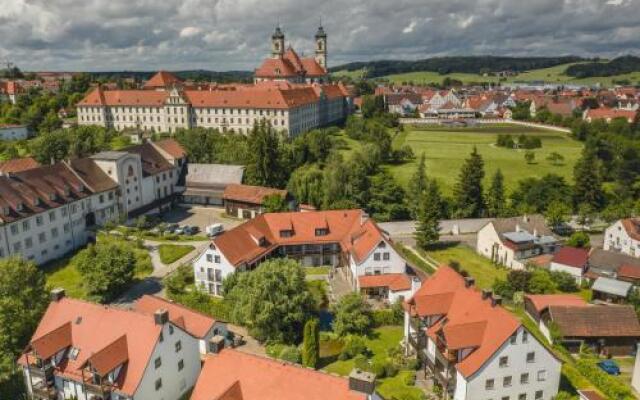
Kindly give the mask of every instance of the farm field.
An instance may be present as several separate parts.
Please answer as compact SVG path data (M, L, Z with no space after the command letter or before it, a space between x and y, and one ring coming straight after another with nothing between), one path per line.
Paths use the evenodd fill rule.
M394 146L399 147L403 145L410 145L416 157L412 162L399 165L386 166L402 185L406 185L416 168L421 153L425 153L427 165L427 175L437 180L445 194L451 194L461 166L475 146L485 161L485 188L489 185L492 176L499 167L504 175L507 192L515 188L520 179L531 177L541 177L552 172L566 178L568 182L572 181L573 167L580 155L583 145L563 133L540 129L509 125L491 125L465 128L433 127L408 127L394 139ZM535 154L535 162L528 165L524 158L524 150L502 148L495 145L498 134L510 134L515 138L521 134L538 136L542 142L542 148L533 150ZM565 156L564 164L554 165L545 159L551 152L557 152Z
M533 70L521 73L516 76L508 77L504 82L510 83L515 82L524 82L543 81L549 83L583 84L590 85L599 83L605 86L610 86L614 85L613 80L617 81L627 79L633 84L640 82L640 71L627 74L622 74L609 77L593 77L581 79L577 79L563 74L567 67L576 63L569 63L547 68ZM412 82L415 84L420 84L441 83L443 79L447 77L462 81L465 85L474 82L498 82L500 78L489 76L483 76L478 74L462 73L452 73L442 75L436 72L430 71L420 71L407 73L387 75L380 78L387 79L392 83L399 84L406 82ZM362 76L363 71L359 70L349 71L343 70L332 73L335 77L346 76L356 79Z

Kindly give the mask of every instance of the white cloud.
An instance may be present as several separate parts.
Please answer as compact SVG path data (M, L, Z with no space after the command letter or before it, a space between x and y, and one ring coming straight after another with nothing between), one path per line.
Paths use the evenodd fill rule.
M266 9L261 0L0 0L0 53L24 69L81 70L121 70L188 69L203 68L219 70L239 69L252 70L269 52L271 35L277 22L282 24L288 43L293 43L299 52L309 54L313 51L313 38L320 16L328 36L330 65L381 58L415 59L454 54L539 55L569 54L607 57L628 53L638 54L640 47L638 0L404 0L400 1L378 0L273 0Z
M418 23L414 20L415 21L411 21L409 25L405 27L402 31L402 33L407 34L412 33L414 30L417 24Z
M182 38L188 38L193 37L199 35L202 31L200 28L192 26L187 26L189 27L185 27L180 31L179 36Z

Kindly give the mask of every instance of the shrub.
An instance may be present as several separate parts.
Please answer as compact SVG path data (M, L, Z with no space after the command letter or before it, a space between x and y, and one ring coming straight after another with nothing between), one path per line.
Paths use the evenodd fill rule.
M373 311L372 316L374 328L375 327L394 325L402 325L404 321L404 314L401 302L399 301L394 303L391 308Z
M365 340L363 337L355 335L350 335L345 338L345 343L341 353L340 352L339 360L345 360L356 357L358 355L363 355L368 354L369 350L366 345Z
M333 308L335 318L332 324L333 330L340 336L344 336L350 334L366 334L370 331L372 323L371 308L368 302L358 293L351 293L342 297Z
M589 360L581 359L576 362L576 367L580 373L588 379L601 391L609 398L619 400L631 400L635 398L629 388L623 384L623 382L618 379L607 374Z
M301 356L300 352L298 348L294 346L285 346L282 350L278 358L293 363L300 363L301 357Z
M396 376L399 370L399 369L394 363L390 362L385 362L384 366L385 368L385 376L388 377L392 377Z
M353 361L354 361L354 367L361 370L366 371L370 371L371 367L365 355L360 354L355 357Z
M376 359L377 360L373 360L370 367L370 371L374 374L375 374L378 379L384 378L386 373L386 362L382 360Z
M420 361L416 358L410 358L412 359L408 359L406 363L406 368L412 370L418 370L420 367Z

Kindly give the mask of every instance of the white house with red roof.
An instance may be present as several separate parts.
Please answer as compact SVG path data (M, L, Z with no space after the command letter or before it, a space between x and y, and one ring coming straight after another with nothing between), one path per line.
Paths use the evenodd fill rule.
M216 348L212 349L211 344L215 346L220 345L224 346L227 342L228 332L226 323L214 319L206 315L173 302L156 296L145 295L134 303L134 310L149 314L152 314L161 309L166 310L168 314L169 321L180 327L192 336L198 340L200 354L204 355L210 352L216 351Z
M358 290L391 302L401 297L408 298L419 286L419 280L411 274L406 262L395 250L387 234L361 210L331 210L323 211L272 213L263 214L216 237L194 263L194 273L197 286L216 296L222 295L222 280L231 273L252 270L269 257L288 257L299 261L304 266L330 266L334 272L342 274L354 290Z
M617 221L605 230L604 241L604 250L621 252L630 256L640 258L640 218L625 218Z
M408 353L417 355L428 375L433 377L434 383L442 387L448 398L457 400L496 399L521 399L550 400L557 394L560 378L561 362L523 326L517 318L501 307L501 299L486 290L481 291L475 288L473 279L464 277L449 267L441 266L405 304L405 345Z
M52 301L41 320L28 346L18 361L23 370L29 394L36 399L76 398L80 400L103 399L119 400L148 399L178 400L194 386L201 369L201 362L198 339L188 332L179 320L170 318L171 312L164 307L151 312L110 307L64 297L64 292L59 290L52 293Z
M589 253L588 249L565 246L555 253L552 258L549 267L551 271L565 272L571 275L575 279L578 284L581 284L584 275L588 269Z

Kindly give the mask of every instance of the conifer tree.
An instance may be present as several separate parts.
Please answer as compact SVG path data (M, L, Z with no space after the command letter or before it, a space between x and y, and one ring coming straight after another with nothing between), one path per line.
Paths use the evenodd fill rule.
M485 175L484 168L484 162L475 145L473 150L469 157L465 161L460 170L458 181L454 187L454 196L455 216L461 218L477 218L483 215L485 208L485 202L483 192L482 181Z
M499 217L504 216L506 209L506 202L504 184L504 176L499 168L492 177L492 181L488 192L486 201L487 203L487 212L490 217Z
M319 358L319 325L318 320L314 318L309 320L305 323L303 340L302 361L303 365L310 368L316 368Z
M436 181L430 181L420 203L420 208L415 235L416 242L419 248L426 249L439 241L439 224L441 216L442 204L442 199L439 187Z
M407 191L409 203L409 208L411 213L411 217L415 219L418 217L421 199L427 186L426 165L425 153L422 153L417 167L408 184L408 191Z
M600 166L594 151L590 149L585 148L580 159L579 159L574 168L574 204L577 206L587 206L594 210L600 210L604 204L605 197L602 185L602 179L600 173Z

